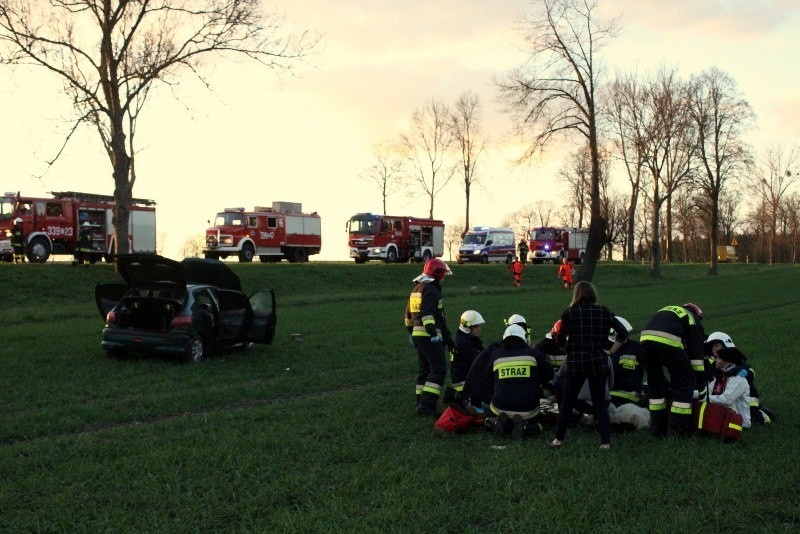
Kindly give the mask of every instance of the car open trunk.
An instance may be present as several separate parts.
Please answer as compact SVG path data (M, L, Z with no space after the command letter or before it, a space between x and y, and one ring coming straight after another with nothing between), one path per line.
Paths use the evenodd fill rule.
M120 328L128 328L160 332L167 331L175 315L183 307L180 301L155 297L125 297L116 313L116 326Z

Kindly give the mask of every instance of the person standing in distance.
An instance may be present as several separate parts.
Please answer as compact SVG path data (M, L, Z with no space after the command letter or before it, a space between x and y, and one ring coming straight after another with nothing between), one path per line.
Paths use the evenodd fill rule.
M445 276L453 273L445 262L437 258L432 258L425 263L422 274L412 280L416 284L409 297L405 313L405 325L418 355L418 373L416 383L416 396L417 400L416 413L420 415L438 417L437 405L447 375L447 364L445 346L453 348L453 341L445 320L441 284Z
M650 429L653 436L684 435L690 433L691 429L693 392L696 386L696 379L693 361L699 361L699 369L703 370L703 355L705 335L701 322L703 315L701 309L693 303L687 303L681 306L672 305L660 309L643 327L640 336L640 355L645 364L645 369L648 379L648 391L650 415ZM667 413L667 387L671 387L671 406ZM664 367L669 372L669 382L664 374Z
M13 255L14 263L24 263L25 259L25 239L23 227L23 220L20 218L16 218L10 232L10 243L13 250Z
M565 374L564 383L564 394L560 403L555 439L548 443L552 447L560 447L563 443L576 401L584 382L588 382L597 426L600 433L601 448L606 449L610 448L610 421L607 409L606 392L607 379L611 372L607 350L610 346L609 333L612 329L620 341L627 339L628 332L612 311L605 307L597 304L597 293L595 288L589 281L580 281L574 286L572 303L561 315L561 325L556 335L556 341L565 351L567 355L564 361Z

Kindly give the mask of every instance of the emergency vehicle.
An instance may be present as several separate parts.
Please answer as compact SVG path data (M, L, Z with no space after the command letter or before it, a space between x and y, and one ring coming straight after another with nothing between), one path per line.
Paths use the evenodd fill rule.
M457 263L461 264L467 262L479 262L485 264L492 262L503 262L507 264L512 262L516 252L513 229L508 227L472 227L464 236L457 255Z
M581 263L584 259L589 233L588 229L583 229L567 227L536 227L530 231L529 236L530 259L534 263L541 263L547 260L558 264L565 256L569 262Z
M239 262L250 262L257 256L261 262L278 262L285 258L290 262L307 262L309 256L321 252L321 217L315 212L308 214L302 212L302 204L294 202L273 202L271 207L255 206L251 212L242 207L227 208L217 214L213 226L206 228L204 258L224 259L230 256L238 256Z
M36 263L45 263L51 255L75 254L81 228L89 222L92 252L88 255L91 264L103 259L113 263L116 250L113 221L114 196L69 191L65 192L50 192L53 198L38 198L22 196L18 193L5 193L0 199L0 237L6 238L0 241L0 256L7 260L11 254L10 240L6 237L17 218L22 219L26 248L26 255L29 261ZM144 199L132 199L129 222L129 243L131 252L156 253L156 228L155 201Z
M379 215L371 213L357 213L347 222L349 253L356 263L363 263L369 260L380 260L388 263L412 261L424 261L436 257L442 257L444 250L444 223L440 220L401 216Z

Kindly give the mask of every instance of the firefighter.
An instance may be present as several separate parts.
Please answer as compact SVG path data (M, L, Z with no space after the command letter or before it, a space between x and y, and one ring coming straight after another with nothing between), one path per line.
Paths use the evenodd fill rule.
M759 393L755 385L755 372L747 360L746 356L742 354L743 361L741 365L747 372L747 379L749 387L750 405L750 418L752 422L766 424L771 423L774 413L765 406L761 404ZM707 360L711 362L715 366L716 356L719 351L724 348L736 348L730 336L723 332L718 331L709 335L705 343L705 352Z
M507 270L511 272L513 277L513 287L520 287L522 275L524 270L524 265L516 255L513 260L508 266Z
M550 330L546 333L544 337L536 346L544 355L554 375L560 369L562 364L566 357L566 352L554 341L554 332L557 333L561 323L559 319ZM557 384L554 380L543 385L546 397L555 397Z
M506 328L503 337L502 345L494 349L485 371L493 375L494 387L490 403L490 410L494 416L487 419L485 424L499 434L510 433L512 439L518 439L524 436L538 435L541 431L541 425L537 422L541 393L540 370L549 369L543 354L527 343L525 329L518 325L511 325Z
M453 273L445 262L437 258L432 258L425 263L422 274L412 280L416 284L409 297L405 313L405 325L418 355L418 374L416 382L417 414L425 416L439 416L437 409L438 401L447 373L447 366L444 344L452 349L453 341L447 326L443 306L441 284L445 276Z
M564 289L568 289L572 286L573 282L573 269L567 258L563 256L562 262L558 270L557 277L562 281Z
M518 248L519 258L524 265L527 261L527 257L529 250L529 246L524 238L519 241Z
M703 344L706 338L701 322L703 317L701 309L693 303L687 303L681 306L667 306L659 310L643 327L640 338L640 355L645 364L648 380L648 389L651 433L656 436L689 434L691 427L693 393L696 387L695 372L704 370L703 359ZM671 386L671 405L667 411L667 388ZM669 384L664 374L665 366L669 373Z
M617 315L617 319L624 327L628 334L627 339L621 341L612 330L609 335L609 339L612 343L610 350L614 380L613 387L611 391L611 402L617 407L629 403L638 404L641 397L644 375L644 368L639 358L640 346L639 342L631 339L630 335L633 330L632 325L623 317Z
M16 218L10 233L10 243L13 249L14 263L24 263L25 259L25 239L23 227L22 225L23 221L21 218Z
M81 224L78 240L76 244L76 248L72 265L82 264L88 268L92 249L91 237L92 237L91 225L87 220Z
M460 316L460 324L454 340L454 348L450 356L450 368L452 388L448 388L445 392L444 402L450 402L460 397L463 390L466 378L472 363L484 347L480 337L481 327L485 322L481 314L474 310L467 310Z

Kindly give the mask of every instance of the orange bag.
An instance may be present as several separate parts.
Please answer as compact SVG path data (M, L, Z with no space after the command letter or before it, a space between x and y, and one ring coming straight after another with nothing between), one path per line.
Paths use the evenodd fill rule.
M455 408L451 405L446 408L440 417L436 422L434 426L437 430L457 433L462 432L471 426L481 424L480 420L474 416L463 412Z

